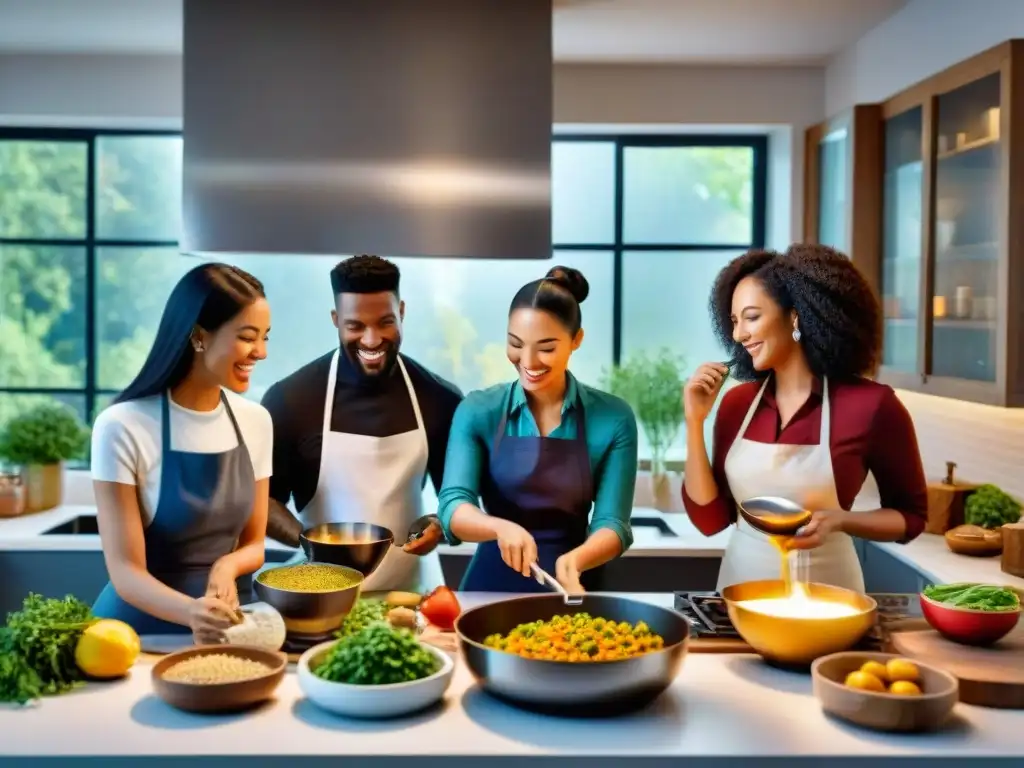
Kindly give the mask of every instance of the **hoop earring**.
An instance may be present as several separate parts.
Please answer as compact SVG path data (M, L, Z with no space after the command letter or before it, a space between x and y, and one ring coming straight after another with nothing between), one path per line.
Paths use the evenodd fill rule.
M799 342L802 336L800 331L798 328L793 330L792 337L795 342Z

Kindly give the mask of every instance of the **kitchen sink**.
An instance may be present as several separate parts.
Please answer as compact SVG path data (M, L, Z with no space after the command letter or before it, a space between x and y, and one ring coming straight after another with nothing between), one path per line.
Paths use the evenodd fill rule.
M656 517L635 516L630 519L631 524L634 529L642 528L653 529L657 531L661 536L676 538L678 537L663 519Z
M42 532L42 535L99 535L97 517L91 516L79 516ZM267 548L265 552L265 563L284 563L294 556L295 550Z
M96 535L99 533L98 528L98 522L96 516L78 516L66 522L49 529L42 532L43 535Z

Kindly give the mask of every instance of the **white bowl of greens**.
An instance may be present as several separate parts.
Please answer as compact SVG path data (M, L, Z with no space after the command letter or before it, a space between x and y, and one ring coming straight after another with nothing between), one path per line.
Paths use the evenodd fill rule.
M441 700L449 687L454 669L453 659L444 651L419 642L411 631L392 627L385 622L376 622L336 640L312 647L301 656L298 663L299 688L313 704L335 714L356 718L389 718L410 714L427 708Z

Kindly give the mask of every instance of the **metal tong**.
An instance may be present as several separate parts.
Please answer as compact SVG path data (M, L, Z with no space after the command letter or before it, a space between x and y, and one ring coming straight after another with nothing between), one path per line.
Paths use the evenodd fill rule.
M553 588L562 595L563 599L565 605L574 606L580 606L583 602L583 597L580 595L570 595L564 587L553 577L544 570L535 562L531 566L531 567L539 584L545 584Z

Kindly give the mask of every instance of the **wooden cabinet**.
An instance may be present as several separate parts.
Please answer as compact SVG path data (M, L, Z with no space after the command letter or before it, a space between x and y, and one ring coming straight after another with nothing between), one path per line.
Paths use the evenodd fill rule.
M805 135L805 189L803 242L828 245L848 254L872 281L876 289L880 255L881 206L880 202L882 135L881 109L879 105L859 105L844 114L808 129Z
M1024 42L1014 39L937 74L878 105L856 107L849 118L862 134L851 133L841 184L819 159L807 172L805 238L812 241L840 232L852 257L875 281L885 315L883 365L879 378L893 387L999 406L1024 407ZM827 159L827 129L818 126L807 132L808 145L817 137L818 155ZM845 212L850 230L823 223L834 208ZM833 202L845 194L845 208ZM836 189L819 189L824 180Z

